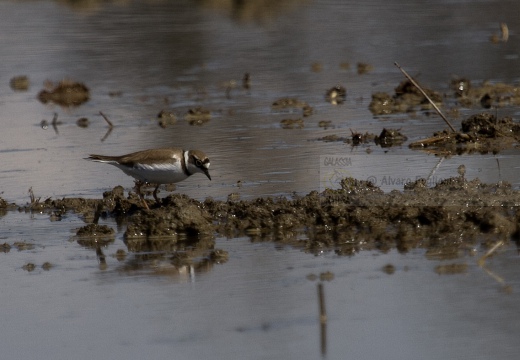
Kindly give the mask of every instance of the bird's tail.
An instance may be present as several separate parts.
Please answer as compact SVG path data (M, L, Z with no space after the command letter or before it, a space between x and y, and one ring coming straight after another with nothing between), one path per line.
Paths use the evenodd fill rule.
M116 161L117 157L113 156L101 155L94 154L90 154L88 158L86 158L84 159L96 162L103 162L107 163L114 162Z

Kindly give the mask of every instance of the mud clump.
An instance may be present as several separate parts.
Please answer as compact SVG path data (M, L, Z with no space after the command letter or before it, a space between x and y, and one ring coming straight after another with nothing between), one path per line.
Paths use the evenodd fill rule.
M86 247L93 248L100 246L105 246L115 240L115 231L110 227L106 225L100 225L92 223L82 227L78 229L76 233L76 237L78 244Z
M408 138L401 133L400 129L388 129L384 128L379 135L374 134L366 132L367 133L362 133L356 132L351 129L351 137L342 137L335 134L329 135L322 137L317 140L328 142L342 142L356 146L363 144L375 143L383 148L402 145Z
M160 127L165 128L166 126L175 124L177 121L175 114L173 112L165 110L161 110L157 115L158 121Z
M22 269L26 271L31 272L35 270L36 266L34 263L28 263L24 265L23 264Z
M481 107L485 108L511 106L516 106L520 105L520 87L513 85L502 83L495 83L485 82L478 86L472 86L470 80L463 78L458 78L451 81L451 89L454 90L454 94L457 101L461 106L469 108L472 107Z
M211 113L208 109L200 107L196 107L198 108L189 109L185 115L185 120L187 120L188 121L190 125L196 125L200 126L203 125L211 120Z
M375 138L375 143L381 146L382 148L402 145L408 138L400 132L400 129L397 130L393 129L388 129L384 128L379 136Z
M262 198L250 201L220 202L209 199L204 202L204 206L216 221L218 233L229 237L250 236L253 240L276 241L300 248L313 253L320 253L326 250L333 250L342 255L350 255L362 250L378 249L385 252L394 247L403 253L419 246L434 250L435 254L450 254L457 254L471 244L486 238L509 238L518 232L520 192L511 189L510 185L503 183L489 185L483 184L478 180L468 181L460 177L445 180L433 188L419 185L426 183L423 178L403 192L396 191L386 194L371 183L350 178L343 179L340 190L327 190L322 193L312 192L304 197L291 200L285 198L271 199Z
M78 106L86 102L90 99L90 91L87 86L82 83L76 82L69 80L64 80L55 85L49 84L47 89L42 90L38 95L38 99L44 104L52 102L58 105L67 107Z
M284 119L280 121L280 124L283 129L303 129L304 127L304 123L303 119L299 118L297 119Z
M34 249L34 245L26 242L14 242L13 245L18 251L30 250Z
M85 218L94 219L104 216L124 217L128 225L123 238L130 252L157 251L174 255L171 259L159 259L169 268L183 266L194 262L194 257L205 257L200 266L225 262L227 255L214 249L214 235L230 237L248 236L253 241L273 241L298 248L315 255L330 251L349 256L363 250L377 250L386 252L393 248L404 253L416 248L424 248L428 259L437 260L456 259L469 247L501 240L518 239L520 232L520 191L514 190L509 183L484 184L477 179L468 181L460 170L460 176L446 179L429 188L425 178L406 184L402 192L396 191L385 193L371 182L348 178L342 180L338 190L327 189L321 193L314 191L302 197L259 198L250 200L231 197L226 201L218 201L210 198L200 202L181 194L170 195L146 210L137 195L131 193L126 199L120 186L104 194L103 200L66 199L42 202L59 206L58 210L72 208L76 211L91 211ZM76 235L80 245L97 248L115 238L113 229L92 223L81 228Z
M0 244L0 252L7 253L9 253L11 249L11 245L6 242L2 243L4 244Z
M17 91L25 91L29 89L29 85L30 85L28 77L24 75L20 75L22 76L16 76L10 79L10 86L12 90Z
M405 80L396 87L394 95L390 95L384 92L380 92L372 94L372 99L368 109L375 115L382 115L412 111L415 107L419 106L423 109L431 109L432 107L430 103L417 87L408 80ZM426 93L434 103L438 104L442 103L442 95L439 93L430 89L424 88Z
M345 102L347 94L346 88L340 85L337 85L327 91L325 97L326 101L327 101L334 105L342 104Z
M212 234L215 228L213 224L213 218L206 210L202 208L199 202L182 195L171 195L162 201L162 207L145 212L138 212L130 217L130 223L125 233L125 238L128 239L155 236L169 236L173 241L177 241L179 234L195 235L202 234Z
M432 153L445 155L477 152L483 154L492 152L497 153L505 149L511 148L517 145L520 140L520 124L515 122L508 116L498 120L494 114L482 113L471 116L462 122L461 127L461 131L457 132L442 131L434 133L432 137L420 140L409 144L409 147L413 149L424 149Z
M301 101L295 98L280 98L272 103L272 110L287 110L302 109L302 115L305 117L309 116L313 114L313 109L310 105L303 101Z
M370 72L374 69L372 65L367 63L359 62L357 64L357 71L358 75L361 75L366 74Z
M520 140L520 123L515 123L511 117L505 117L501 119L497 119L496 116L486 113L481 113L483 114L474 115L463 121L461 125L461 131L475 138L479 138L514 137L516 141Z
M90 123L89 119L85 117L80 117L76 122L77 126L81 128L86 128L88 127Z
M77 230L76 235L79 236L90 236L94 237L99 236L111 235L115 234L115 231L111 228L105 225L92 224L88 224L88 225L82 227Z

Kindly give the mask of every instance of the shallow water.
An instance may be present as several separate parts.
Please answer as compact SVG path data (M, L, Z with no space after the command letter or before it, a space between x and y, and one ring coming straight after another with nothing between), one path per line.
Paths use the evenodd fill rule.
M199 175L177 185L177 190L192 197L225 199L231 191L244 197L302 194L331 185L329 171L319 160L325 155L349 157L353 165L342 174L364 179L373 176L385 190L402 189L402 183L382 183L383 179L414 179L418 176L440 179L457 175L458 165L465 164L468 178L478 177L485 181L508 180L518 187L518 150L511 150L495 155L465 155L443 160L399 146L383 149L374 144L355 147L339 142L328 143L316 140L326 135L349 136L351 131L379 133L383 127L398 128L413 142L446 127L439 117L416 113L374 118L367 108L374 91L390 92L404 78L392 64L397 61L424 85L445 93L453 74L472 79L519 84L518 4L514 2L379 2L266 2L236 10L214 2L146 2L86 3L10 1L0 3L0 47L2 55L0 78L0 164L1 197L21 205L30 200L27 191L31 186L36 197L101 197L102 192L122 183L128 191L133 181L115 168L81 160L90 153L119 154L157 146L178 146L205 150L211 158L212 182ZM487 265L510 289L475 263L484 252L479 246L452 262L468 263L467 273L441 276L433 271L440 262L427 260L422 249L407 254L362 252L347 258L328 253L316 257L291 248L281 248L271 243L252 243L247 239L218 239L215 246L229 252L229 262L200 271L178 268L159 276L152 271L130 269L139 256L131 253L122 262L113 257L117 249L126 249L121 230L105 251L107 268L100 266L95 251L81 246L70 236L85 223L74 214L66 214L61 221L51 222L48 215L9 212L0 217L1 242L27 241L35 248L1 254L2 316L1 346L7 357L104 358L191 358L317 358L322 355L316 286L306 275L332 271L335 279L324 283L328 313L326 358L432 358L513 358L518 352L518 256L512 244L504 247ZM58 81L64 78L85 82L91 91L91 101L74 109L42 104L35 98L46 80ZM295 97L314 106L314 115L304 118L304 129L282 130L279 121L302 116L299 111L277 112L270 105L280 97ZM213 118L202 126L192 126L182 118L188 109L199 106L210 108ZM348 89L347 103L335 107L324 100L326 90L339 83ZM9 86L10 77L27 74L32 84L27 92L14 92ZM511 34L508 43L492 44L488 37L499 30L499 22L507 22ZM162 129L155 118L162 108L175 112L178 122ZM375 70L362 76L356 73L356 62L370 63ZM58 113L58 129L40 127L41 119L51 121L54 113ZM108 128L98 111L105 113L116 126L104 140ZM518 117L518 108L498 108L499 115ZM252 74L250 92L240 86L245 72ZM75 125L79 117L87 117L91 124L86 130ZM482 111L470 108L454 121L456 128L466 115ZM392 276L380 270L389 263L397 268ZM21 268L29 261L37 266L31 273ZM323 120L332 122L328 130L317 126ZM321 63L321 72L311 71L312 63ZM40 267L45 261L54 265L48 272ZM233 79L237 85L226 95L226 88ZM340 67L348 61L350 69Z

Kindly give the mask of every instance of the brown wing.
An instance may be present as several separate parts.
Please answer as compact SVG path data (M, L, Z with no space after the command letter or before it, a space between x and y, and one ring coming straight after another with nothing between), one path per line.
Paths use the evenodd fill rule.
M146 164L166 162L171 162L173 163L180 160L180 159L174 156L176 152L180 152L182 157L182 149L170 148L165 148L163 149L153 149L141 151L136 152L118 157L118 162L125 165L129 166L133 166L137 163L142 164Z

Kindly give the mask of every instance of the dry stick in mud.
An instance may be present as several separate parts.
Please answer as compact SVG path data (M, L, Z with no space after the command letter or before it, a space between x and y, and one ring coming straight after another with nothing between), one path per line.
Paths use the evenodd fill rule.
M413 85L417 87L420 91L426 98L434 108L436 111L446 123L454 133L455 132L457 131L455 129L437 106L430 98L422 88L405 70L396 62L394 64Z

